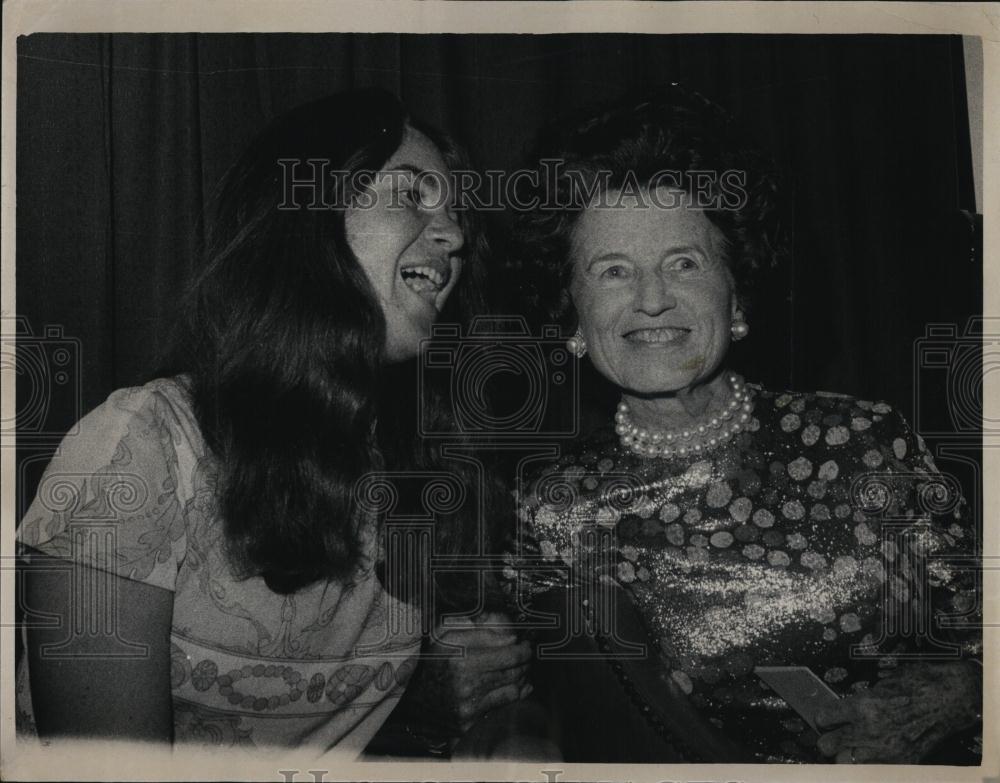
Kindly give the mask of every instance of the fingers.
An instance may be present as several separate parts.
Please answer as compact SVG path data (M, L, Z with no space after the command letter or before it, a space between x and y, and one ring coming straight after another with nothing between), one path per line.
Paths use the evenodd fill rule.
M477 616L473 621L476 625L483 626L501 626L505 629L512 624L509 616L502 612L488 611Z
M862 747L848 747L837 753L834 761L839 764L857 764L868 763L876 760L878 756L877 751L872 748Z
M484 612L473 618L465 617L449 618L447 626L437 626L430 647L434 652L447 653L428 666L439 673L439 678L445 689L444 701L459 728L465 732L486 712L511 703L527 696L532 688L527 682L528 666L532 656L532 645L526 640L519 641L514 629L510 628L510 618L500 612Z
M869 689L873 692L882 692L884 693L908 691L912 686L912 678L903 676L898 673L886 677L879 680Z
M509 685L522 686L526 677L531 653L530 645L524 643L498 649L485 649L468 651L465 658L454 662L452 669L452 677L456 693L463 699Z
M446 617L444 621L447 628L465 627L466 628L483 625L496 624L510 625L511 621L510 616L503 612L493 611L484 611L479 614L474 616L464 615L451 615Z
M878 754L877 744L872 738L859 736L850 726L847 726L822 735L817 742L817 747L824 756L833 757L836 763L863 763L875 759Z
M857 719L857 714L856 707L850 699L843 699L840 703L817 712L814 718L817 725L823 728L831 727L850 722Z
M817 712L814 719L821 728L830 727L846 723L878 723L895 714L891 710L897 710L910 702L902 700L906 697L889 697L885 695L880 696L866 693L846 697L840 700L837 704ZM886 714L888 707L890 714Z
M949 724L943 716L942 698L930 700L920 695L902 694L893 686L870 691L843 699L841 703L816 714L816 725L822 729L831 728L818 739L817 748L825 756L834 758L838 763L915 763L947 733L941 727Z
M936 716L931 715L912 722L904 729L903 734L906 740L913 742L919 739L936 727L938 722Z
M436 631L436 642L450 646L471 647L498 647L517 642L517 636L512 630L499 628L468 627L458 628L443 628L439 627Z
M491 691L484 696L480 703L480 712L485 712L519 700L520 696L520 686L516 684L511 684Z
M817 747L824 756L831 757L837 756L844 751L851 748L844 740L849 730L845 727L824 734L820 736L817 742Z
M525 683L531 654L531 647L526 641L517 645L512 645L502 648L483 648L466 651L466 657L452 661L450 678L457 697L462 701L478 698L495 689L510 686L516 686L518 692Z
M463 616L447 617L444 623L437 626L437 636L441 636L464 632L474 632L490 633L505 637L515 637L517 628L509 616L504 613L491 611L482 613L474 617Z
M472 682L474 691L483 693L512 684L523 685L528 669L527 663L522 665L504 669L487 671L478 676L469 678Z
M469 699L463 700L458 707L459 724L463 731L467 731L476 721L482 715L489 711L513 702L520 698L520 686L512 684L490 691L480 698L475 700Z
M519 691L526 685L527 671L527 665L512 668L490 671L483 673L461 673L457 675L454 689L456 698L460 702L471 701L476 702L492 690L509 686L516 686Z
M456 660L455 664L457 668L473 671L482 672L502 670L520 666L529 662L532 656L531 646L526 640L516 644L510 644L502 647L465 649L465 657Z

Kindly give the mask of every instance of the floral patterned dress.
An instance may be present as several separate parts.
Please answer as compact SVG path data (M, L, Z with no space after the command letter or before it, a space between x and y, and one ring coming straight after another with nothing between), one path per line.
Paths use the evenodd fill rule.
M395 706L416 664L421 639L419 610L388 595L375 574L376 536L369 536L368 552L352 581L318 583L287 596L272 592L260 577L236 580L223 553L222 524L216 512L215 464L206 451L181 382L163 378L140 388L121 389L85 418L64 441L40 482L37 496L18 528L18 540L39 551L172 591L173 595L170 666L175 739L228 747L310 747L320 754L331 750L357 756ZM26 665L21 665L17 695L20 728L30 736L32 717Z
M738 743L760 762L815 762L817 733L754 672L758 666L806 666L838 696L861 692L910 659L953 660L982 654L976 572L968 567L977 535L963 516L965 503L954 479L938 473L921 440L889 405L829 394L772 393L755 386L755 406L747 431L705 456L664 459L641 458L622 448L613 431L598 433L524 483L519 494L521 532L504 569L524 618L542 593L566 592L567 606L582 605L590 632L595 630L596 585L624 591L639 614L663 675L709 725Z

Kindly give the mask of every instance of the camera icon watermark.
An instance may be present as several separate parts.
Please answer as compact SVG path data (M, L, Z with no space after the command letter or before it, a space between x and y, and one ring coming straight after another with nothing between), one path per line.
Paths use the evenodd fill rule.
M925 437L945 437L949 439L975 439L1000 436L1000 418L987 418L983 407L985 375L1000 368L1000 318L970 318L961 334L957 324L928 324L925 334L914 342L914 424L916 431Z
M25 317L2 318L0 329L0 360L5 371L13 371L16 377L16 405L13 415L0 417L0 434L4 445L14 445L15 436L20 443L37 445L58 444L67 433L66 425L52 420L58 414L60 422L72 421L74 429L81 416L80 340L65 336L62 325L46 325L39 336L34 333Z
M577 362L570 354L557 326L544 326L539 336L532 336L525 320L519 316L477 318L465 336L456 324L436 324L421 356L419 371L421 399L419 428L424 437L448 437L459 433L475 439L521 439L540 436L557 437L576 436L579 430L579 370ZM447 395L451 415L444 422L433 418L434 407L426 403L433 388Z

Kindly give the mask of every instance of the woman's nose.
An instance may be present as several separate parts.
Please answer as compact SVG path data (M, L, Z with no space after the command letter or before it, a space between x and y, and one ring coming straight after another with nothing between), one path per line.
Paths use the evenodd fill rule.
M677 301L669 286L668 281L658 274L642 275L638 281L639 285L636 294L636 310L651 316L657 315L676 306Z
M435 210L430 219L427 229L432 240L439 246L443 246L448 254L455 254L464 246L464 234L454 214L448 208L443 207Z

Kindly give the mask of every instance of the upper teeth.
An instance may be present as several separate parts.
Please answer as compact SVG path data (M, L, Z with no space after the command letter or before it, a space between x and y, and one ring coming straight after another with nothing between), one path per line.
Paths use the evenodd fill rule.
M401 275L408 286L419 293L433 288L435 290L442 288L445 284L449 276L442 272L430 266L414 266L402 270Z
M679 338L687 334L689 330L681 328L665 327L651 329L641 329L630 332L627 336L627 339L644 342L657 343L669 342Z

